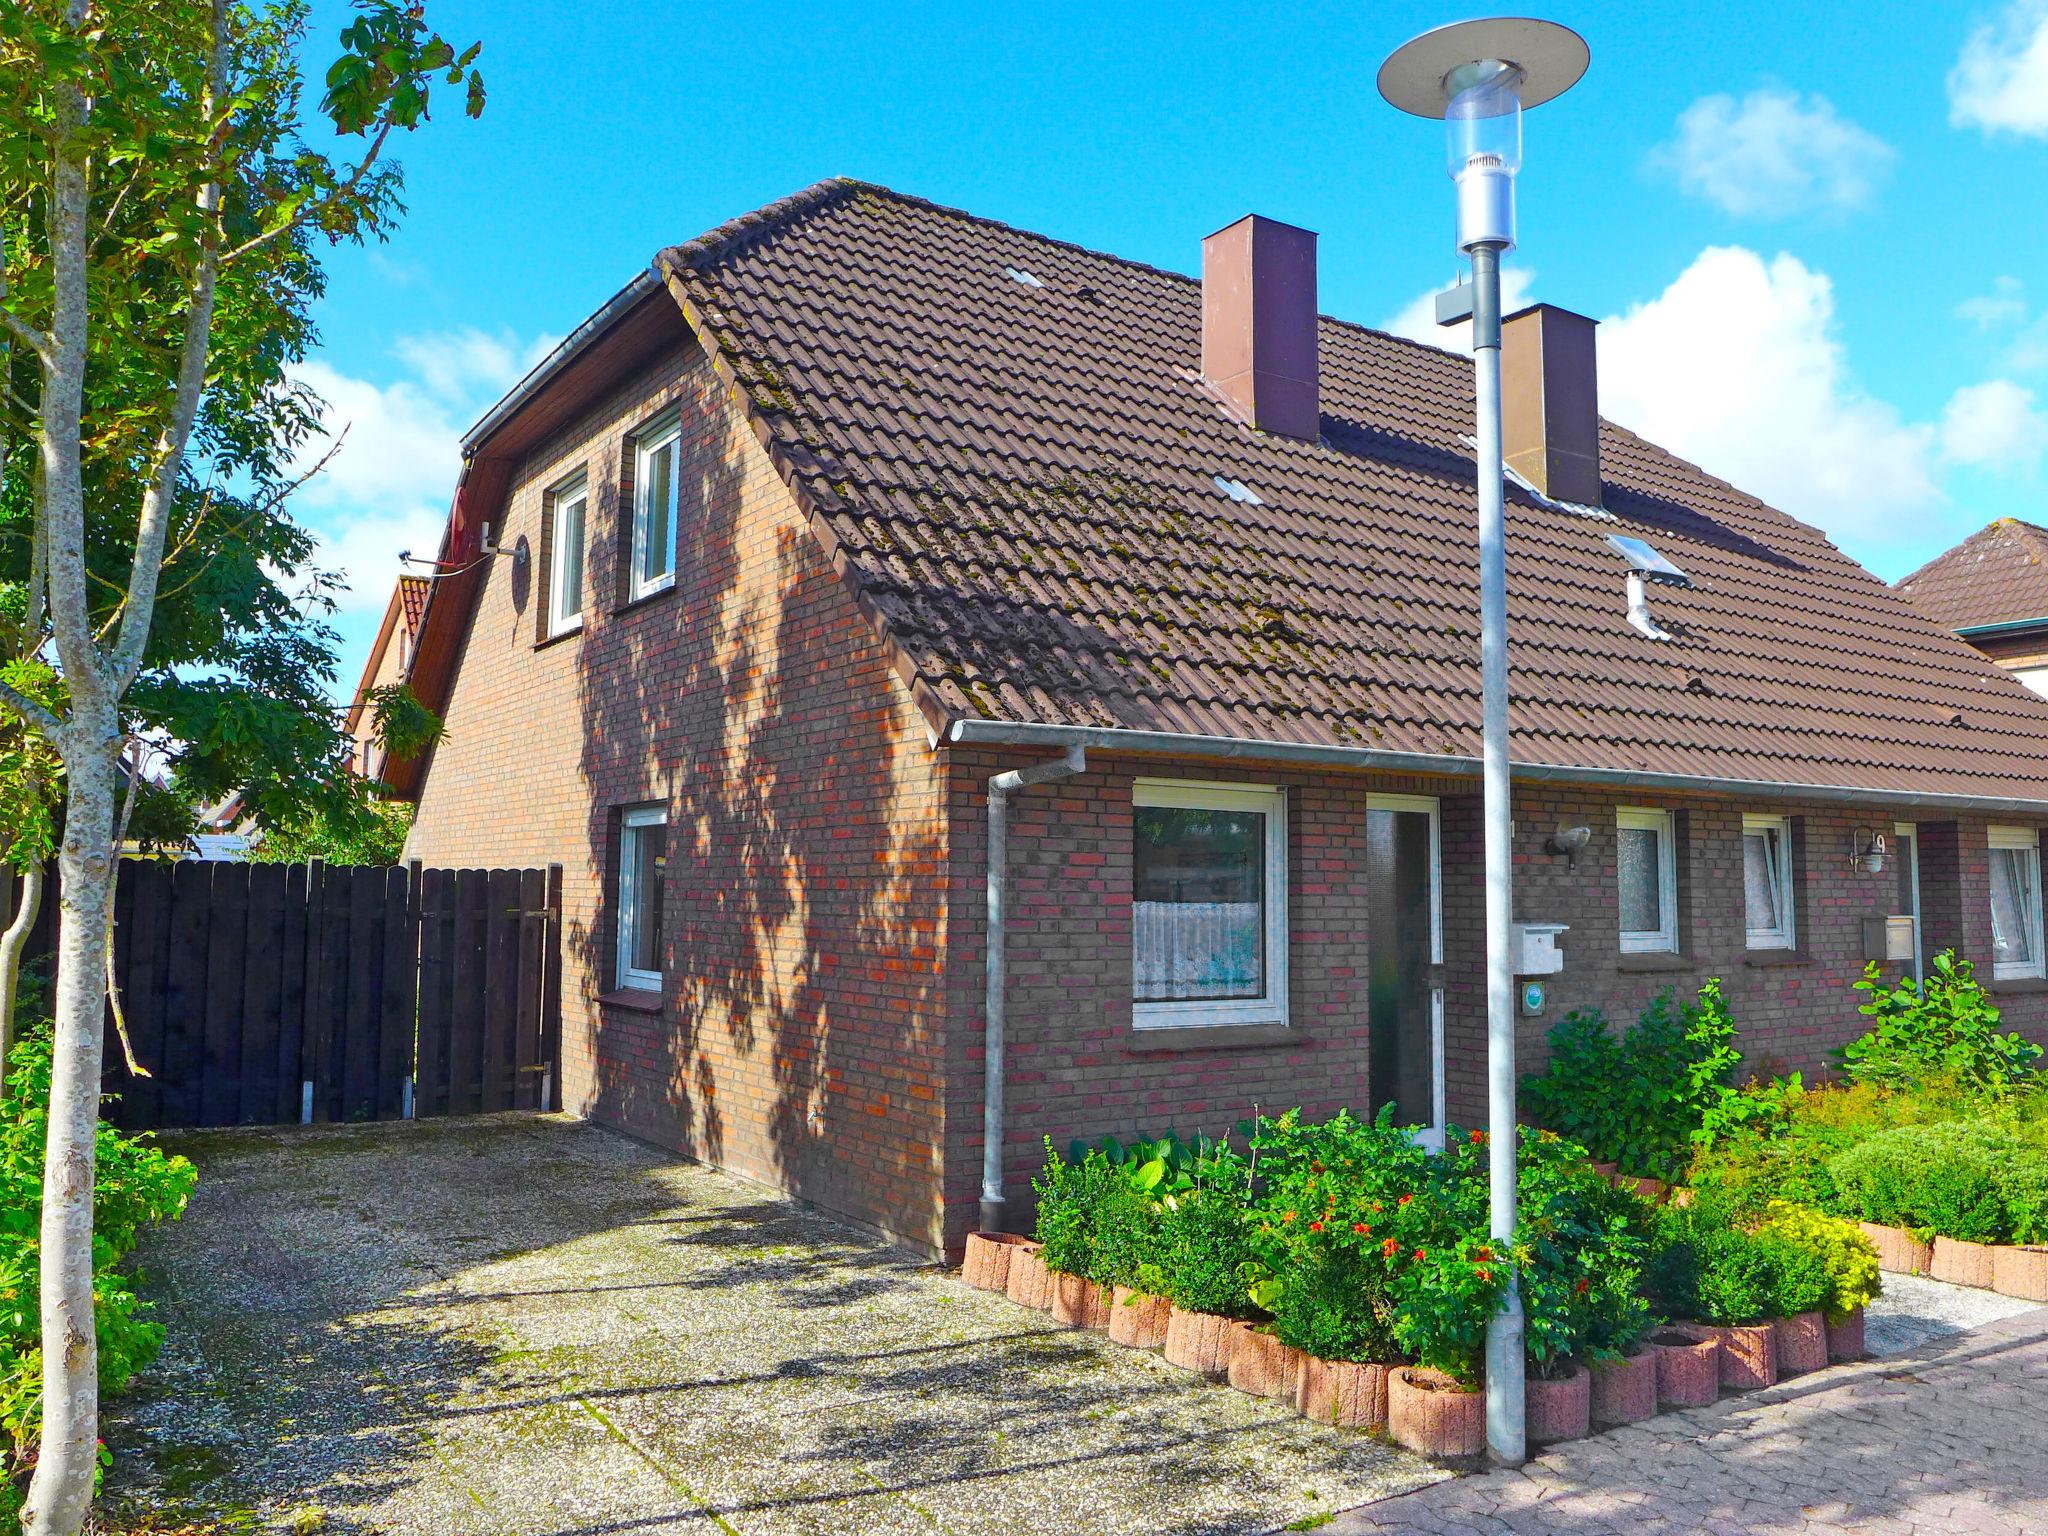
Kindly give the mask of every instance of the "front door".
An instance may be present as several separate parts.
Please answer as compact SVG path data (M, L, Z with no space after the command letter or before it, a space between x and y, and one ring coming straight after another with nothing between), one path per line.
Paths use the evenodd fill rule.
M1367 813L1367 876L1369 888L1369 1029L1371 1110L1393 1103L1398 1122L1424 1127L1423 1142L1440 1147L1444 1117L1442 952L1437 801L1429 796L1369 795Z
M1911 973L1916 980L1924 979L1921 936L1917 826L1909 822L1895 823L1894 864L1896 895L1892 910L1895 915L1910 917L1913 937Z

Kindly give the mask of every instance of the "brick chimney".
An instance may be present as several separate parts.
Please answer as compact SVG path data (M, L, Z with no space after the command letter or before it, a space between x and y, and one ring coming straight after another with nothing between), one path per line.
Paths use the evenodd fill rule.
M1502 388L1503 454L1507 465L1553 501L1600 505L1599 423L1594 320L1550 304L1537 304L1505 318L1502 329Z
M1202 375L1255 429L1313 442L1319 438L1316 236L1313 232L1256 215L1249 215L1204 239L1202 281Z

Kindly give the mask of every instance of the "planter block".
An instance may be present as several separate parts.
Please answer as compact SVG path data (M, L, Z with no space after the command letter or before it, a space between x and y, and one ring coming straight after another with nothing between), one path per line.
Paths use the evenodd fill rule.
M1961 1241L1941 1236L1934 1238L1929 1272L1933 1278L1951 1283L1978 1288L1991 1288L1994 1280L1994 1245Z
M1222 1377L1228 1370L1231 1333L1235 1320L1216 1315L1185 1311L1177 1306L1170 1311L1164 1347L1165 1358L1172 1364L1213 1377Z
M1721 1343L1717 1330L1681 1324L1652 1333L1649 1343L1657 1358L1657 1394L1660 1405L1668 1407L1698 1407L1714 1403L1719 1393Z
M1124 1286L1117 1286L1112 1293L1108 1327L1110 1339L1131 1348L1160 1349L1165 1343L1171 1306L1165 1299Z
M1778 1377L1773 1326L1767 1324L1715 1328L1721 1342L1720 1367L1721 1385L1736 1390L1754 1390L1774 1385Z
M1227 1376L1230 1385L1250 1395L1293 1401L1302 1359L1300 1351L1284 1344L1271 1332L1240 1322L1233 1329L1230 1336Z
M1593 1161L1590 1165L1596 1174L1610 1181L1618 1174L1618 1164L1610 1161Z
M1388 1386L1388 1427L1392 1438L1405 1448L1427 1455L1442 1457L1476 1457L1486 1450L1485 1393L1458 1388L1446 1375L1419 1367L1398 1367L1390 1374Z
M1854 1308L1840 1323L1829 1319L1826 1323L1827 1347L1830 1360L1840 1362L1862 1359L1866 1354L1864 1312L1863 1307Z
M1993 1289L2004 1295L2035 1301L2048 1302L2048 1246L1999 1246L1993 1252Z
M1775 1320L1771 1324L1777 1371L1780 1376L1794 1375L1823 1368L1829 1362L1826 1320L1820 1311L1810 1311Z
M1081 1276L1065 1274L1053 1274L1051 1308L1055 1322L1067 1327L1106 1330L1109 1323L1109 1298L1096 1283Z
M1380 1364L1332 1361L1306 1355L1300 1357L1294 1401L1297 1412L1309 1420L1338 1427L1363 1429L1375 1433L1384 1433L1388 1425L1390 1367Z
M1616 1179L1616 1185L1633 1193L1643 1199L1653 1202L1662 1202L1669 1188L1663 1181L1651 1178L1622 1175Z
M1931 1264L1931 1248L1903 1230L1874 1223L1860 1222L1858 1227L1876 1249L1880 1269L1897 1273L1926 1274Z
M985 1290L1005 1291L1012 1255L1019 1247L1036 1246L1031 1240L1014 1234L998 1233L972 1233L967 1240L961 1276L968 1284Z
M1634 1354L1620 1359L1598 1361L1590 1367L1590 1416L1594 1423L1609 1426L1635 1422L1655 1414L1658 1406L1659 1350L1646 1344Z
M1525 1380L1526 1439L1539 1444L1586 1437L1590 1429L1590 1398L1591 1378L1585 1368L1573 1364L1570 1375L1561 1379L1545 1379L1530 1375Z
M1048 1310L1052 1303L1050 1273L1037 1246L1027 1247L1019 1246L1012 1252L1005 1288L1006 1294L1013 1302L1039 1310Z

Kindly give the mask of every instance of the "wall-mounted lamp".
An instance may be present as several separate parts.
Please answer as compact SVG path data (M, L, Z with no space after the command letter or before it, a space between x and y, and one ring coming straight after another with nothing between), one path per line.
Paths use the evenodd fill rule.
M1879 874L1886 868L1889 850L1887 839L1883 833L1868 827L1858 827L1852 835L1852 869L1867 874Z
M1561 823L1556 831L1545 840L1544 851L1552 856L1564 856L1568 862L1568 870L1575 870L1576 858L1590 842L1591 830L1586 826L1565 827Z

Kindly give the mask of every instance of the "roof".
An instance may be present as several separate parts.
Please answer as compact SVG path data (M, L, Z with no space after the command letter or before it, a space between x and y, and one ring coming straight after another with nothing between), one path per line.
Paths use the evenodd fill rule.
M1231 416L1199 379L1199 283L856 181L826 181L657 257L670 286L936 724L962 719L1170 733L1423 755L1452 767L1478 758L1481 738L1470 364L1461 357L1327 317L1320 322L1323 436L1317 444L1258 434ZM1609 422L1602 425L1604 512L1559 507L1511 489L1508 512L1513 747L1518 766L1925 795L2047 801L2048 708L1803 524ZM1643 537L1693 576L1693 590L1654 589L1653 608L1675 640L1649 641L1624 622L1624 565L1604 542L1612 533ZM1257 502L1232 500L1216 477L1249 486Z
M2048 530L2014 518L1999 519L1902 579L1896 585L1923 612L1946 629L1965 631L1993 626L2023 625L2032 620L2048 628Z
M410 636L417 634L433 582L425 576L401 574L397 581L397 591L403 611L406 633Z

